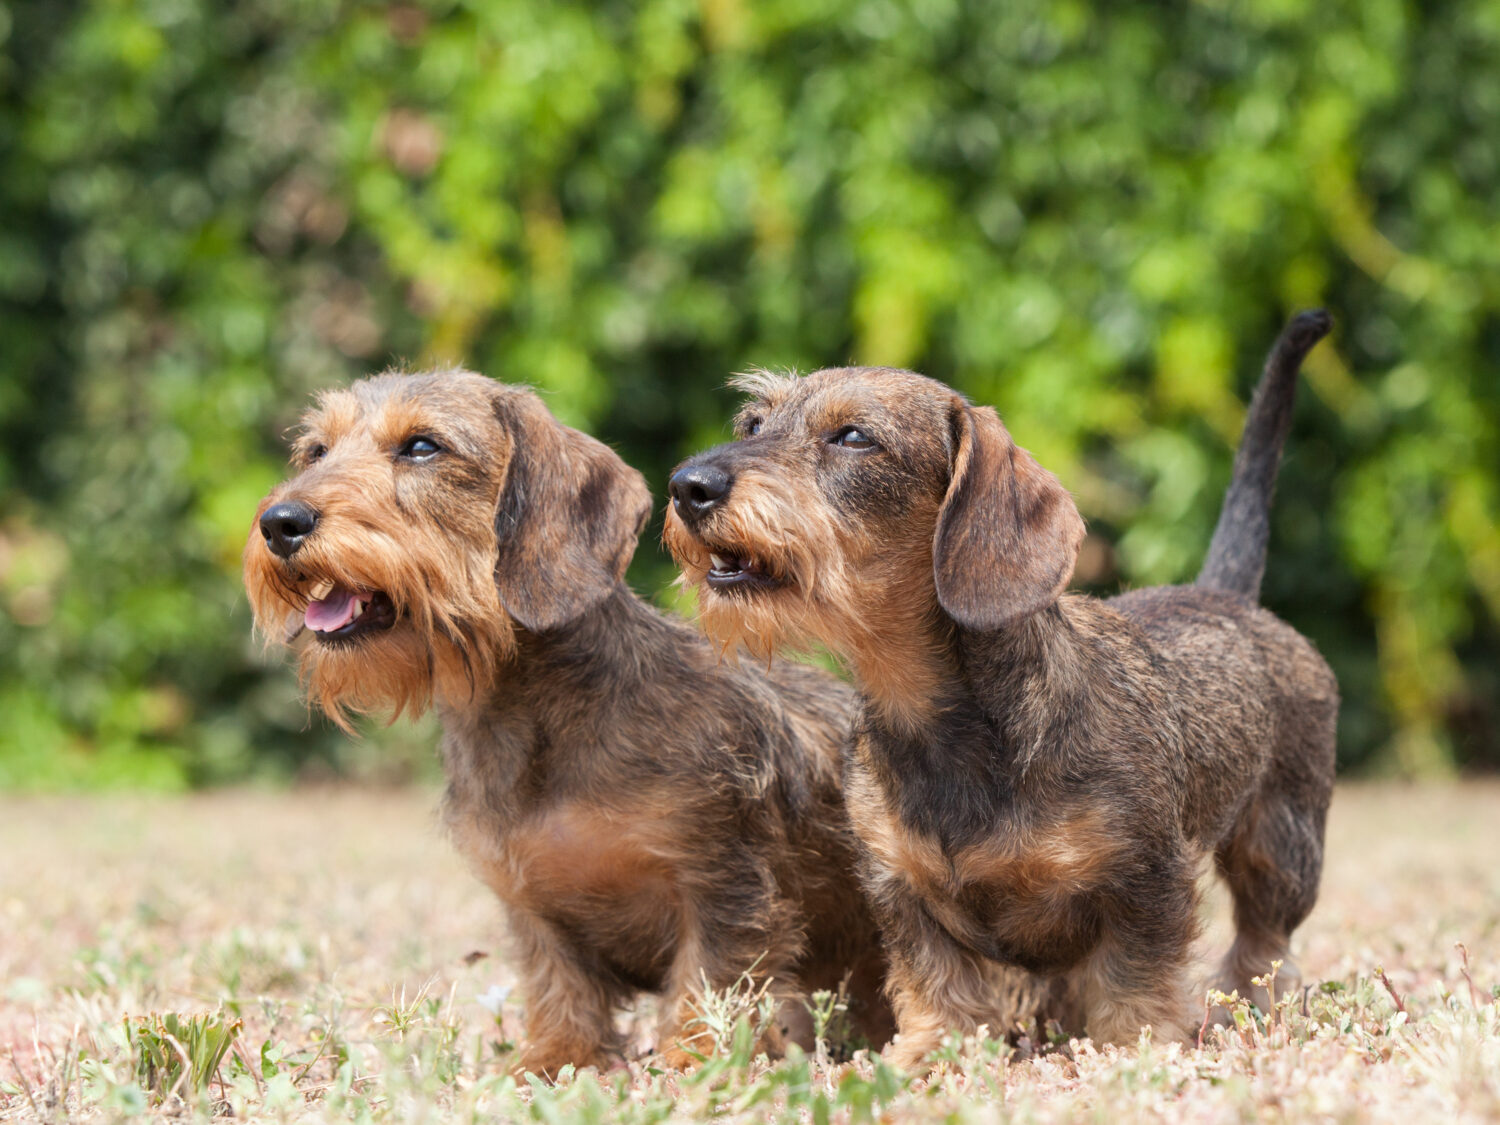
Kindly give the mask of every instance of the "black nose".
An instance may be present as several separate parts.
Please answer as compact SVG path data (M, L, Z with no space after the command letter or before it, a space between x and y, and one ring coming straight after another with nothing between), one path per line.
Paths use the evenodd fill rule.
M319 517L317 512L307 504L297 501L277 503L267 509L260 518L260 528L270 550L281 558L290 558L300 547L316 526Z
M669 480L669 490L679 515L689 522L702 518L723 502L731 489L732 479L724 470L710 464L691 464L678 469Z

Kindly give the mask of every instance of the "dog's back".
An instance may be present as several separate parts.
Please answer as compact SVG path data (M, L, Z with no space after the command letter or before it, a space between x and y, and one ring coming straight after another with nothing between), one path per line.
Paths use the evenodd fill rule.
M1197 776L1184 792L1183 828L1207 846L1220 847L1263 789L1310 811L1326 808L1331 788L1338 693L1334 674L1310 641L1256 603L1268 553L1270 511L1281 452L1289 432L1299 368L1307 352L1330 331L1331 318L1321 309L1295 315L1272 348L1249 409L1232 476L1205 562L1194 585L1134 590L1104 604L1135 625L1161 664L1161 674L1175 687L1166 703L1180 715L1181 758ZM1193 724L1194 715L1213 715L1213 722Z
M1313 645L1281 619L1239 596L1199 586L1141 588L1108 600L1105 605L1136 627L1158 663L1158 672L1171 689L1163 694L1163 704L1176 712L1180 761L1195 775L1182 792L1182 827L1191 837L1211 849L1222 844L1246 806L1262 789L1301 794L1302 803L1326 806L1331 788L1338 691L1334 674Z

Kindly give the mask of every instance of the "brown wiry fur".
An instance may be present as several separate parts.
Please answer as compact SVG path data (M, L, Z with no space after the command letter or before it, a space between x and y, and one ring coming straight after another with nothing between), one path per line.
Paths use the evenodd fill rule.
M833 369L798 378L755 377L736 441L688 461L675 476L665 539L699 593L704 625L720 640L751 639L767 647L820 641L848 658L863 696L846 777L846 797L861 844L865 884L887 937L899 1037L891 1058L918 1066L948 1029L973 1031L996 1007L984 966L997 962L1049 977L1054 1014L1103 1042L1132 1042L1144 1026L1160 1040L1185 1040L1194 1024L1188 973L1201 860L1212 854L1233 895L1238 936L1216 983L1266 1001L1250 980L1287 955L1289 936L1315 902L1333 773L1337 684L1312 645L1254 602L1265 549L1265 518L1298 363L1328 327L1324 314L1303 314L1277 346L1252 413L1231 493L1238 515L1222 522L1202 585L1137 591L1106 601L1064 594L1084 529L1063 486L1012 440L995 413L909 371ZM710 553L736 557L735 566L710 573ZM687 486L712 479L713 496ZM738 582L743 571L774 582Z
M686 1065L705 1043L693 1022L702 987L725 988L751 968L782 1002L781 1020L806 1038L803 989L836 988L847 973L856 1017L877 1044L890 1033L878 936L856 882L854 844L841 800L839 755L854 701L850 690L828 675L796 665L729 667L702 635L637 600L621 579L651 504L642 479L605 446L556 422L534 394L465 372L381 376L323 396L296 445L295 474L260 506L300 501L319 512L316 528L287 560L275 556L254 526L245 551L245 579L259 627L271 640L302 644L301 663L312 700L342 722L353 711L437 708L444 727L445 817L457 848L507 908L526 1002L526 1040L518 1067L540 1073L606 1062L620 1051L614 1012L641 990L663 995L658 1047L667 1065ZM321 581L388 594L396 608L394 625L337 643L300 633L311 590ZM414 435L432 439L442 451L418 463L399 452ZM777 1047L781 1028L762 1029L768 1046Z

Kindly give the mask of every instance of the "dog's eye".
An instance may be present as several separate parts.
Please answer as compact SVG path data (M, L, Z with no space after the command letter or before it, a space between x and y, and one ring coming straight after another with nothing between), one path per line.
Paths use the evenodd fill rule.
M399 456L413 460L424 460L429 459L441 451L441 447L430 437L419 435L410 438L400 447Z
M757 435L761 432L763 421L759 417L750 419L745 429L746 436L752 437Z
M326 455L327 451L326 445L320 444L316 444L309 449L307 453L307 460L309 463L319 461Z
M845 426L836 433L831 440L831 444L847 448L863 450L874 448L877 444L862 431L853 426Z

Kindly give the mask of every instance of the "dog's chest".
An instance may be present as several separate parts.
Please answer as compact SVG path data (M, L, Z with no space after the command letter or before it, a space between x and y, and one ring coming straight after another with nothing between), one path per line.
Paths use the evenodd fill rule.
M633 977L655 977L677 945L681 903L670 826L620 817L581 803L564 803L524 817L512 827L500 830L481 816L470 821L458 816L453 825L456 842L491 888L509 907L548 919L582 944L598 949Z
M645 897L657 912L674 896L675 883L670 840L657 823L645 824L615 817L595 808L579 805L562 805L530 819L506 837L506 849L510 862L510 897L541 911L574 901L592 904L611 899L616 907Z
M1019 964L1036 972L1055 971L1073 964L1090 949L1098 933L1100 897L1122 857L1122 845L1107 829L1101 811L1083 807L1023 830L1001 822L979 839L955 846L903 822L883 801L851 801L855 829L888 877L919 895L930 914L959 942L993 959Z

